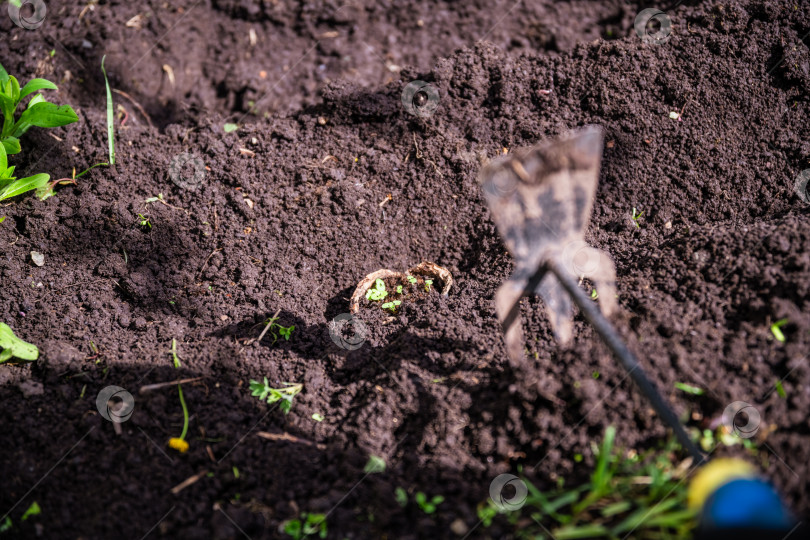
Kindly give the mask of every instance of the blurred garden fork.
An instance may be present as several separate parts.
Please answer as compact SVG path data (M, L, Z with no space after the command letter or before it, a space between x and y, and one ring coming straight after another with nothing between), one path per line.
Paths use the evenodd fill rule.
M674 431L680 442L699 463L705 459L687 435L674 412L647 377L634 357L604 315L610 316L617 308L614 264L607 254L588 245L583 239L593 206L602 154L603 137L601 128L589 126L555 140L517 151L492 162L482 169L479 179L494 221L515 261L515 270L495 294L496 311L503 330L506 349L512 364L519 364L524 358L524 343L519 301L522 296L535 293L542 297L557 340L563 345L571 340L573 327L573 301L596 330L662 418ZM599 292L599 308L578 288L577 279L588 277Z

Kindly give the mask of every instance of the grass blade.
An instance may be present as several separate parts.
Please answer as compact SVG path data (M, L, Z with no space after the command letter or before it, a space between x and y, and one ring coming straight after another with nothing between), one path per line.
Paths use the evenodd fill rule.
M106 89L107 101L107 124L109 147L109 161L110 165L115 165L114 134L114 124L113 101L106 71L104 65L106 55L102 56L101 69L104 76Z

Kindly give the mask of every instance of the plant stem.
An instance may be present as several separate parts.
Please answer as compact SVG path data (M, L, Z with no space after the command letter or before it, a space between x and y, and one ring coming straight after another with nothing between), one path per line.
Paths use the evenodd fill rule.
M184 423L182 432L179 438L185 440L186 435L188 430L189 419L189 415L187 407L184 398L181 385L178 384L178 389L179 397L184 416Z

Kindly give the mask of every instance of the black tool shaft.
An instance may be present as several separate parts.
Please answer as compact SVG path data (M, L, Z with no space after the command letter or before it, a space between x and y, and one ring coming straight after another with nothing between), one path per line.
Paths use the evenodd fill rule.
M674 411L647 376L634 355L626 346L619 335L606 318L602 314L594 302L588 298L571 277L553 261L549 261L538 270L538 274L547 270L552 272L580 309L583 315L594 328L613 353L664 422L672 428L677 439L693 458L696 465L704 462L706 458L689 437Z

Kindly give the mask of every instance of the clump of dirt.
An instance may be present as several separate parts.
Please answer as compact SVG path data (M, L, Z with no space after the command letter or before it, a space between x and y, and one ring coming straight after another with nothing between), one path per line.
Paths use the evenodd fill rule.
M27 32L0 16L2 63L11 74L48 77L60 85L57 102L75 104L81 123L47 133L31 129L13 163L19 171L48 172L56 179L106 159L106 115L100 61L105 52L116 101L116 167L95 169L45 202L24 196L3 207L0 228L0 316L19 337L40 347L39 362L0 368L2 449L0 508L15 523L9 537L104 537L142 535L191 538L277 537L280 524L305 512L326 513L330 537L508 537L513 531L503 519L482 528L475 513L494 476L520 466L539 488L586 479L594 462L590 443L613 423L620 447L651 448L668 434L588 326L576 318L570 348L558 348L539 299L524 301L527 361L516 367L507 361L491 298L513 268L485 207L476 178L482 162L588 123L602 126L607 144L587 243L610 253L616 264L619 312L612 320L653 379L695 429L709 426L734 400L750 402L762 415L755 456L738 445L714 453L745 455L759 466L800 513L808 510L810 371L810 209L795 189L797 174L810 166L810 56L801 41L810 26L810 6L772 1L686 2L670 9L674 34L662 45L645 45L632 28L638 3L594 2L356 4L216 1L209 4L78 4L54 0L42 27ZM452 271L455 289L403 307L393 322L379 309L360 348L348 351L330 339L330 321L344 313L358 279L379 268L406 268L416 260L433 260ZM95 407L98 392L113 384L134 395L135 412L118 433ZM287 416L250 396L249 381L266 377L275 388L288 381L305 385ZM401 107L401 89L416 78L437 87L441 105L427 119L410 115ZM191 414L188 454L175 454L165 444L182 430L183 417L175 386L141 395L141 386L201 375L182 388ZM433 515L396 503L396 487L446 498ZM289 340L255 342L255 325L279 310L279 324L296 327ZM365 475L369 454L386 459L385 473ZM784 344L773 338L769 325L786 317ZM676 381L706 389L700 398L675 390ZM42 507L41 518L19 519L34 500ZM176 338L183 368L174 369L169 349ZM288 433L298 439L268 440L256 432ZM193 163L194 174L177 177L178 163ZM30 263L31 250L45 255L42 267ZM637 223L629 217L633 207L645 212Z

